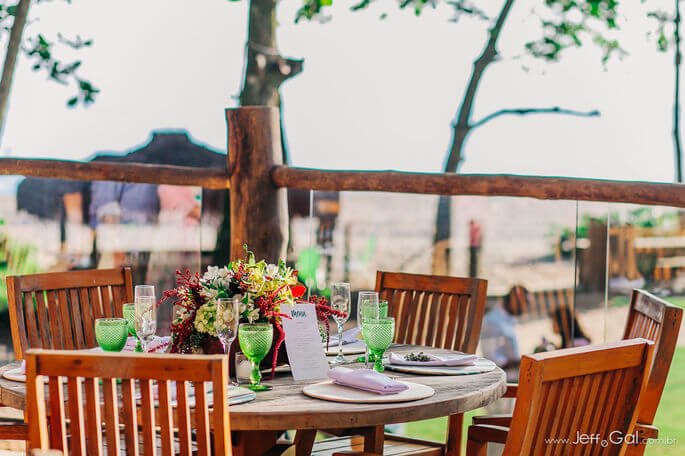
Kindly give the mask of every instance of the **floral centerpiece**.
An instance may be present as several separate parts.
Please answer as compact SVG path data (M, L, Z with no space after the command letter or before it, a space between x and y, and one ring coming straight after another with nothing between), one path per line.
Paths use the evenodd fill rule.
M280 310L285 306L293 306L306 292L306 288L298 282L297 271L287 266L282 260L277 264L269 264L264 261L256 261L253 253L246 250L246 259L234 261L224 267L210 266L203 275L177 271L177 288L164 292L162 300L173 299L180 309L171 325L172 340L170 352L175 353L223 353L217 335L216 325L217 299L238 297L240 301L240 321L252 323L271 323L274 327L274 338L271 361L272 373L276 366L279 351L284 340L284 334L281 323L281 318L291 318ZM341 314L328 306L325 298L313 296L308 299L316 306L318 320L323 321L328 334L328 316Z

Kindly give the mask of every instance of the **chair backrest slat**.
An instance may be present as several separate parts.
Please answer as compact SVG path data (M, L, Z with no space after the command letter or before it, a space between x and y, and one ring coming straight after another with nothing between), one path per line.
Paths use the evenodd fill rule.
M624 339L641 338L649 340L655 343L655 355L646 391L641 400L640 408L639 421L644 424L652 424L663 392L677 342L683 314L683 309L673 305L643 290L633 290L629 313L624 333Z
M122 403L125 446L126 454L137 456L139 447L138 428L135 381L132 379L121 379Z
M93 328L95 319L103 317L122 317L122 304L133 300L132 282L130 268L37 274L7 277L8 298L15 359L23 359L23 353L30 348L76 349L94 347L96 343Z
M94 378L85 378L84 382L85 386L85 393L84 400L86 412L86 425L87 445L88 455L102 456L102 433L101 435L102 422L100 410L100 395L99 380Z
M209 433L209 423L208 408L206 400L206 388L203 382L195 382L194 386L196 393L195 415L198 431L197 441L198 449L198 454L201 456L208 456L210 453L210 441L208 437Z
M639 398L646 390L649 366L654 356L654 343L643 339L631 339L612 344L565 349L522 357L519 390L503 456L525 455L530 456L559 456L573 454L580 450L593 454L610 456L619 455L628 441L619 444L611 443L606 447L595 441L585 445L574 443L578 435L598 436L607 440L614 431L625 437L637 422Z
M119 420L119 400L116 381L115 379L102 379L104 409L104 413L106 418L105 425L105 438L108 443L107 452L107 456L119 456L121 449L120 443Z
M164 355L80 352L57 350L32 349L26 352L27 376L27 393L30 448L42 449L55 448L72 455L120 455L123 449L129 455L151 456L192 455L195 448L200 455L231 455L230 429L228 419L228 376L227 361L224 356ZM191 393L189 384L193 384L195 417L191 419ZM63 379L67 382L67 398L61 395ZM50 427L46 410L50 412ZM123 437L119 426L123 424ZM211 424L209 410L212 406ZM66 405L68 416L63 413ZM121 382L120 393L117 382ZM208 396L211 387L212 395Z
M463 278L377 271L376 288L381 300L389 300L389 314L396 318L395 343L417 344L462 351L469 353L474 353L478 345L487 294L487 280Z
M187 399L187 386L186 382L176 382L177 399L177 414L178 418L177 427L180 441L179 454L182 456L191 456L192 452L191 441L190 409Z

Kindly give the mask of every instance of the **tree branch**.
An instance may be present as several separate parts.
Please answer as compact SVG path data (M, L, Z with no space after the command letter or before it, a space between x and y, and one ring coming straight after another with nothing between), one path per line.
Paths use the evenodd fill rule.
M600 116L600 111L596 110L588 111L580 111L569 109L564 109L556 106L549 108L526 108L502 109L494 112L486 116L480 120L470 125L470 128L476 128L502 115L518 115L541 114L561 114L585 117L593 117Z
M14 15L14 21L11 29L2 71L0 83L0 135L3 129L9 94L14 73L18 53L21 45L22 35L27 18L31 0L21 0L17 3Z

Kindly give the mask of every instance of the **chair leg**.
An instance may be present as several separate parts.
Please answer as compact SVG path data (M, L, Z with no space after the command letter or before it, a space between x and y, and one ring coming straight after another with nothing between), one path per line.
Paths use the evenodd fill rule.
M449 415L448 420L447 439L445 452L445 456L461 456L461 446L463 431L463 420L464 416L461 414Z
M307 456L311 455L312 450L316 435L317 430L297 430L295 437L294 442L296 449L296 456Z
M470 439L468 439L467 442L466 456L487 456L487 442L483 442Z

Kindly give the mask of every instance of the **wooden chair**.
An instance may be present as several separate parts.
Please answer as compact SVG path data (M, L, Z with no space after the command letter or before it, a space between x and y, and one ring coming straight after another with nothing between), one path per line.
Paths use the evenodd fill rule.
M654 354L654 343L641 339L632 339L613 344L566 349L524 356L521 363L521 383L514 412L508 427L489 424L477 424L470 426L468 431L467 456L486 456L488 442L505 443L503 456L540 456L544 455L557 456L575 454L581 450L586 454L599 454L609 456L624 454L629 441L615 443L618 436L625 437L635 427L638 416L638 402L646 393L649 370ZM578 435L599 436L600 441L593 440L578 444L573 443ZM601 444L602 439L609 442L605 448Z
M683 314L683 310L643 290L633 290L629 312L624 332L623 339L641 338L654 342L655 346L655 357L651 368L646 391L641 400L638 422L643 425L651 426L653 422L663 392L677 342ZM511 418L510 414L473 417L474 424L506 424ZM645 450L645 445L630 445L627 454L632 456L642 455ZM517 397L518 384L509 384L504 397Z
M175 454L190 455L228 455L232 454L228 416L228 368L225 356L84 353L71 351L33 349L26 352L27 376L27 409L30 431L29 442L32 449L57 449L77 456L118 455L125 449L125 454L151 456L159 453L156 449L159 444L163 456ZM213 405L210 419L207 382L212 384ZM192 382L195 393L195 405L191 408L188 382ZM172 389L175 389L177 406L172 405ZM46 420L50 414L50 427Z
M467 353L475 353L479 340L487 295L487 280L377 271L375 290L379 293L379 299L389 301L389 315L396 318L395 344L414 344L461 351ZM463 427L463 414L449 416L447 439L446 443L407 438L393 434L385 434L383 439L383 426L365 431L364 447L367 454L380 454L385 442L390 446L403 446L412 448L402 455L443 456L458 456L461 452L461 439ZM335 454L361 454L349 451ZM349 430L348 433L360 434L355 430Z
M7 277L8 299L11 329L16 360L23 359L25 350L31 348L76 349L95 347L94 320L103 317L122 317L122 304L133 301L131 269L126 267L117 269L76 271L37 274Z

